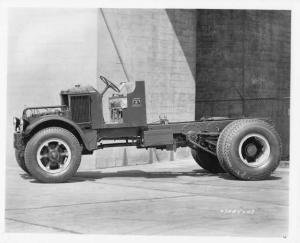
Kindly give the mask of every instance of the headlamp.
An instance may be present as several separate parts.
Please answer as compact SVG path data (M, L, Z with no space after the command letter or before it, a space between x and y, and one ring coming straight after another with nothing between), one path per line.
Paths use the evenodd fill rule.
M23 130L24 124L24 120L22 119L20 119L16 117L15 118L14 116L13 121L14 128L16 132L21 131Z
M23 131L24 125L24 121L21 117L20 122L20 126L19 124L20 131Z

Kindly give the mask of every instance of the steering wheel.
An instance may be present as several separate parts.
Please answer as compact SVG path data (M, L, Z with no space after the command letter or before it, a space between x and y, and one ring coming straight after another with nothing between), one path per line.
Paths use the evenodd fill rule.
M103 76L98 77L109 87L113 89L114 91L119 92L120 92L119 88L113 83Z

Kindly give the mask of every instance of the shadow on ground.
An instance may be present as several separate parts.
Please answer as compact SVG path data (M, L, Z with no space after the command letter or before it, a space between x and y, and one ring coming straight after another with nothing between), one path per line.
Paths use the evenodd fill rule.
M194 171L184 172L173 172L169 171L159 172L149 172L141 170L131 170L112 172L90 171L85 171L77 172L75 176L65 183L73 183L87 181L95 181L99 179L108 178L122 178L126 177L135 178L139 178L141 177L150 179L155 178L174 178L183 176L202 177L206 176L207 177L212 177L212 176L221 178L227 180L238 180L230 174L224 173L212 174L203 169L192 170ZM33 178L33 177L27 174L21 174L22 178L29 180L32 183L41 183ZM282 178L275 176L270 176L267 180L277 180Z

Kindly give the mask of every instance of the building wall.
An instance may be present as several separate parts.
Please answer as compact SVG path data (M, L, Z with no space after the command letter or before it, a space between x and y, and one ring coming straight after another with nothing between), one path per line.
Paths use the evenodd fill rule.
M53 105L60 104L60 100L59 93L61 89L65 89L71 87L75 84L85 84L96 85L97 63L97 10L93 9L53 9L15 8L9 10L8 18L8 62L7 93L8 104L7 125L7 162L8 166L14 166L16 165L12 143L13 125L12 127L13 116L20 116L25 106L32 106ZM95 165L95 160L91 157L86 156L85 160L87 165L91 166Z
M7 161L8 165L16 165L12 144L12 118L19 115L25 105L30 106L59 104L59 91L78 83L92 85L101 90L104 85L96 78L101 74L118 84L123 81L145 80L146 85L147 119L149 123L159 120L159 115L166 115L170 121L184 121L205 116L271 116L275 122L284 143L284 155L288 155L289 127L288 109L289 105L289 97L290 41L290 12L284 11L198 10L167 9L104 9L103 13L98 9L25 9L19 8L9 10L8 33L8 88ZM129 148L114 148L97 151L94 156L84 156L81 168L99 168L173 159L174 153L152 150L148 151ZM189 156L189 148L183 148L176 153L175 158L185 158ZM110 90L104 98L104 118L109 121L107 97L112 94ZM116 46L123 62L123 67L117 54ZM124 67L129 76L127 80Z
M198 10L197 40L196 119L205 116L223 116L238 117L242 116L265 117L271 117L282 139L283 145L283 156L288 158L289 152L289 107L290 85L290 11L262 11L222 10Z
M99 9L98 22L98 73L107 77L117 84L123 81L133 82L137 80L144 80L146 85L146 95L147 117L148 123L158 121L160 115L166 115L170 121L185 121L194 120L195 108L195 83L194 79L196 64L196 34L197 14L196 10L176 10L150 9L103 9L103 13ZM146 163L152 160L165 160L170 158L170 153L153 150L153 156L151 151L139 150L133 147L126 148L114 148L106 149L111 153L97 152L97 167L102 167L127 164ZM110 91L104 98L105 120L109 121L107 97L111 95ZM177 157L184 156L189 156L189 149L186 148L177 153ZM99 83L98 88L102 90L103 84ZM129 79L128 81L124 72L128 73ZM120 61L117 50L121 57ZM124 66L120 63L122 59Z
M16 165L12 144L12 118L19 115L25 105L30 106L60 104L59 93L61 89L68 88L78 83L92 85L101 90L104 86L97 78L100 74L105 76L117 84L127 80L101 12L99 9L10 9L8 28L8 123L7 127L8 165ZM195 110L195 83L194 79L196 63L196 11L175 10L129 9L104 9L104 14L129 76L129 81L142 80L146 81L147 119L149 123L159 120L159 114L167 115L170 121L194 120ZM81 168L99 168L115 166L119 166L125 163L133 164L164 160L169 160L172 155L168 152L139 150L131 148L114 148L97 151L95 156L83 156ZM104 98L105 120L109 122L107 97L112 94L110 90ZM178 158L190 156L189 149L183 149L174 156Z

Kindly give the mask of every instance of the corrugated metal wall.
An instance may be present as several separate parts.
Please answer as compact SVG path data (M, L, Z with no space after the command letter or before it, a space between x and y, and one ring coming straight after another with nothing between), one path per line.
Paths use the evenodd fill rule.
M198 10L197 37L196 114L197 119L203 116L224 116L237 117L241 116L272 117L283 141L283 157L288 157L289 153L289 107L290 85L290 26L291 20L290 11L220 10Z

